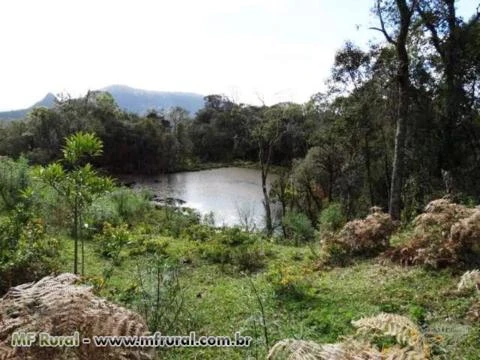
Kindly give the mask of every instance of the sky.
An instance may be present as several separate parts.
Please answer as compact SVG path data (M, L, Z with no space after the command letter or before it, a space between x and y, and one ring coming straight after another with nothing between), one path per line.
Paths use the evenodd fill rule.
M0 111L29 107L50 92L80 96L90 89L99 89L115 83L150 90L192 92L203 94L223 94L238 102L271 104L282 101L305 102L312 95L322 90L331 70L335 53L348 39L365 47L369 40L382 35L370 29L376 22L370 11L373 0L41 0L1 0L0 8ZM479 0L459 0L459 15L472 15Z

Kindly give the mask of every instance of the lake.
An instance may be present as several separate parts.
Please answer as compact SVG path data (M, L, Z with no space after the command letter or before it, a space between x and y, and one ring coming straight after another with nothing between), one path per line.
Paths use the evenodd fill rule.
M185 201L184 206L194 208L203 215L213 212L215 220L217 226L225 225L229 226L245 224L240 218L247 218L255 223L257 228L263 227L264 221L263 195L261 185L261 170L233 167L169 174L150 177L133 177L136 183L134 188L145 188L151 190L160 198L177 198ZM273 181L277 176L271 174L268 181Z

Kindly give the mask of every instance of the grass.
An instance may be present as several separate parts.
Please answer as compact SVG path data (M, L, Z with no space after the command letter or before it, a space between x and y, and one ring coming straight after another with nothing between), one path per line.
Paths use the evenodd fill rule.
M227 265L212 264L196 258L191 262L181 265L179 280L184 298L183 315L187 320L182 332L174 335L185 335L194 330L200 335L232 335L237 331L254 338L254 344L248 349L216 348L191 348L160 350L161 359L265 359L267 348L263 329L259 298L263 306L269 342L268 346L281 339L294 338L313 340L321 343L336 342L340 336L353 334L352 320L382 312L391 312L408 316L424 327L437 322L453 325L463 324L466 312L476 297L474 293L461 294L454 291L460 275L449 271L428 271L418 267L405 268L391 264L380 265L376 260L363 260L344 268L336 268L326 271L304 271L314 267L309 247L296 247L272 244L272 255L265 270L249 275L242 274ZM146 264L148 254L126 258L120 265L113 268L112 276L99 294L118 302L118 294L129 288L136 279L136 264ZM446 351L445 359L480 359L480 327L472 326L467 337L456 343L447 341L448 336L438 345L438 352ZM90 276L101 276L109 261L100 258L95 251L95 244L89 240L86 244L86 274ZM280 292L269 275L278 268L283 269L288 268L294 280L302 284L299 291ZM171 239L167 250L168 256L179 260L184 256L191 256L194 241L181 239ZM64 271L71 271L73 242L65 238ZM257 299L253 287L258 291Z

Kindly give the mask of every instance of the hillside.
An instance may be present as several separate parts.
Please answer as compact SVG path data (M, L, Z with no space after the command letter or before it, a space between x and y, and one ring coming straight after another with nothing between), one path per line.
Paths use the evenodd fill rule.
M151 109L167 109L171 107L179 106L187 110L192 114L202 108L204 104L203 95L192 93L173 92L153 91L138 89L121 85L111 85L100 90L109 92L114 98L121 109L137 113L142 114Z
M24 109L14 110L10 111L0 112L0 121L5 120L12 120L21 119L25 117L31 110L37 107L52 107L56 101L56 97L52 93L48 93L44 98L36 103L30 107Z
M114 98L121 109L127 111L136 113L141 115L152 109L160 110L161 109L166 109L177 106L181 107L193 114L203 107L204 102L203 95L192 93L154 91L138 89L121 85L112 85L99 90L109 92ZM23 109L0 112L0 121L5 121L21 119L25 117L33 108L42 106L47 107L52 107L56 99L55 95L48 93L44 98L30 107Z

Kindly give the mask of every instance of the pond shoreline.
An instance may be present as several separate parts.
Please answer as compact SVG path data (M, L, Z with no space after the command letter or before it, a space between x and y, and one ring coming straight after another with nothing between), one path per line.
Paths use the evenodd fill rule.
M170 172L166 172L153 174L131 173L120 173L110 172L105 170L109 175L120 183L123 183L122 179L127 179L133 176L138 176L153 177L160 176L177 174L187 172L193 172L223 168L239 168L259 170L261 169L258 163L250 161L237 160L232 162L206 162L202 163L194 164L187 166L180 167L174 171ZM271 165L269 175L277 175L281 173L287 167L276 165Z
M130 188L148 191L156 205L163 205L167 203L179 203L183 206L195 209L203 216L213 213L217 224L235 225L243 221L254 222L258 225L263 221L264 212L260 170L253 168L230 166L194 171L185 171L174 173L149 176L128 174L119 177L119 181ZM269 179L269 186L279 176L272 173Z

